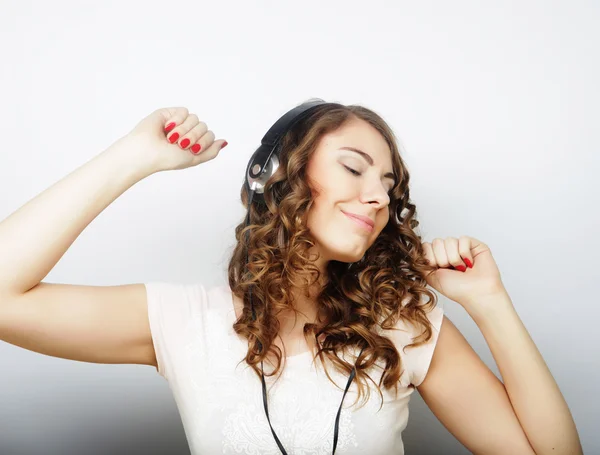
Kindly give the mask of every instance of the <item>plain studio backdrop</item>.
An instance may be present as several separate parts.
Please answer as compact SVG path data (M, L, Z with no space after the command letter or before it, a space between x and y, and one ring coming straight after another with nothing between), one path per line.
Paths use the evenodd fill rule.
M271 124L288 109L312 97L372 108L386 119L398 135L411 176L411 197L417 208L424 241L467 234L488 243L516 308L571 407L586 454L600 454L598 395L599 371L598 290L599 230L598 139L600 8L594 1L399 2L319 1L288 2L124 1L84 2L2 1L0 23L1 93L0 214L1 220L130 131L138 121L159 107L186 106L229 144L215 160L187 170L157 173L135 185L92 221L44 281L76 284L111 285L159 280L210 285L226 283L226 268L234 243L234 229L246 212L239 199L246 163ZM48 357L0 342L0 454L186 454L190 452L168 383L150 366L90 364ZM405 436L406 454L468 454L432 414L415 391ZM498 377L499 373L481 332L461 306L440 296L445 312Z

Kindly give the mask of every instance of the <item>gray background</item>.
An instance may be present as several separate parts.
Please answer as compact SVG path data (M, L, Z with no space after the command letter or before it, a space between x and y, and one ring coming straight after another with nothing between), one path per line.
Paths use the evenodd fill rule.
M244 218L239 193L246 162L271 123L289 108L315 95L339 103L362 103L383 115L401 139L412 178L412 199L417 205L425 242L437 237L472 235L490 245L515 306L554 375L574 415L586 454L600 453L598 398L598 226L598 155L599 5L593 1L401 2L363 1L243 2L162 1L38 2L2 2L0 21L0 138L0 219L109 146L155 108L181 105L189 108L230 144L216 160L192 169L157 174L139 183L117 200L87 228L44 281L104 285L152 281L224 283L226 265L234 242L233 227ZM181 422L166 382L149 366L87 364L43 356L0 342L0 454L188 454ZM436 419L415 392L405 438L407 454L468 453ZM442 298L444 309L489 367L500 375L478 327L457 303Z

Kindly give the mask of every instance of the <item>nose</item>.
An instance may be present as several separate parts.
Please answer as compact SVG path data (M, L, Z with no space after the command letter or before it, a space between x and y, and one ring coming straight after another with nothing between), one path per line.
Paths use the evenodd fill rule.
M388 192L384 186L381 181L370 183L366 183L364 188L361 194L361 202L375 205L375 207L380 208L389 205L390 199Z

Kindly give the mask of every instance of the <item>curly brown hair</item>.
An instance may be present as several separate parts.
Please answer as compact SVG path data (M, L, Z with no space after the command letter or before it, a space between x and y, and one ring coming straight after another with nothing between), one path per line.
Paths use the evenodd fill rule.
M266 184L263 203L253 202L250 208L248 227L243 220L235 229L236 244L228 268L228 281L233 294L244 302L242 314L233 325L235 332L248 340L248 351L244 359L260 377L261 371L257 365L272 351L277 359L276 367L269 376L277 374L281 368L282 352L273 342L279 331L280 325L277 316L281 311L292 310L297 314L291 294L292 288L307 288L321 279L319 270L309 258L309 249L315 244L306 225L306 217L315 197L306 177L307 165L321 138L355 119L365 120L380 132L391 150L394 174L399 177L390 193L389 221L360 261L350 264L333 260L327 262L325 282L316 298L318 313L317 323L304 324L304 337L313 336L318 350L313 360L319 357L331 382L323 356L332 362L337 371L349 375L354 365L344 361L337 354L353 347L364 350L357 360L358 399L366 394L366 402L370 395L367 379L374 383L383 401L380 385L396 391L403 370L401 357L390 339L377 333L379 329L392 329L399 319L423 328L423 332L404 349L424 344L432 338L431 324L426 315L437 303L436 294L426 288L426 276L435 269L425 260L420 236L414 230L420 223L415 219L416 207L409 200L409 174L401 156L394 133L381 116L363 106L328 103L320 106L286 133L281 142L279 167ZM379 358L386 363L378 385L366 372ZM241 200L246 207L249 196L246 187L242 185ZM299 284L307 274L315 279L311 283ZM256 317L253 321L249 292L250 288Z

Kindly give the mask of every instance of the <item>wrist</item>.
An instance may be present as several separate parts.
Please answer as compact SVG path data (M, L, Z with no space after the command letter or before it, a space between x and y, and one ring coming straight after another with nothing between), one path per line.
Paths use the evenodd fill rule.
M506 291L500 291L496 293L474 298L466 307L470 316L478 326L486 324L504 315L508 311L514 311L514 306L510 297Z
M142 149L136 141L130 141L128 136L124 136L107 148L103 153L116 161L119 169L126 172L131 179L138 181L143 179L159 171L154 164L148 151Z

